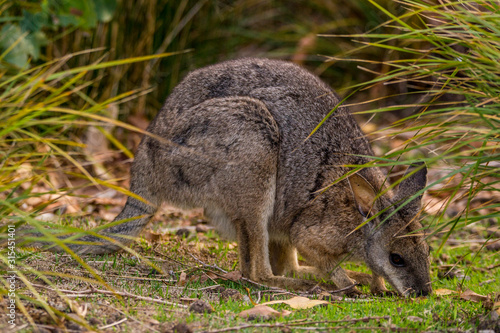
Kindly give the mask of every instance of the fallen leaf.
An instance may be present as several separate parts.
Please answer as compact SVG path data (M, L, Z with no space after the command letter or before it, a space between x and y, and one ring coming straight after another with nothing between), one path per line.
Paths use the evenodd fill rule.
M87 314L87 304L81 305L76 301L72 300L69 300L69 306L72 312L82 318L85 318Z
M493 310L500 316L500 300L499 302L495 302L493 306Z
M327 301L323 300L312 300L306 297L302 297L298 296L287 300L283 300L271 301L263 303L262 304L287 304L294 309L306 309L311 308L317 305L326 304L331 304Z
M237 271L233 271L223 274L222 276L226 279L228 279L235 282L239 281L242 277L242 275L240 271L236 270Z
M464 300L475 302L480 303L478 302L483 302L489 299L488 298L488 297L476 293L468 289L465 292L461 293L460 298Z
M200 278L200 282L203 283L210 279L210 280L215 281L213 280L220 278L217 275L211 272L205 272Z
M277 311L270 307L265 305L258 305L250 309L242 311L238 315L240 318L244 318L248 320L256 320L254 319L268 320L282 316L282 313Z
M212 313L214 310L212 306L208 303L202 300L198 299L189 306L189 310L190 312L199 313Z
M456 291L442 288L440 289L436 289L434 292L435 295L440 296L444 296L456 294L459 293Z
M162 237L162 234L149 231L147 231L143 233L143 238L149 242L152 243L156 243L160 241Z
M421 317L415 316L410 316L406 317L407 319L408 320L414 322L423 322L423 319Z
M186 284L187 280L187 274L185 272L181 272L181 275L180 273L179 279L177 283L178 286L184 286Z
M227 300L239 301L243 300L244 297L243 296L238 290L227 288L229 289L224 290L220 295L220 301L229 301Z

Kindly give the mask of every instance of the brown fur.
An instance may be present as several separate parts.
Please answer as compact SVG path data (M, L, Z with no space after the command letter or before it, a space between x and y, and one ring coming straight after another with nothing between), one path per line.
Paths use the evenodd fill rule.
M425 187L425 166L417 165L418 171L401 184L397 192L388 191L383 173L377 168L366 168L350 178L339 182L319 196L317 192L350 171L342 165L357 165L367 163L373 154L370 145L346 107L340 107L309 140L304 139L339 101L337 95L314 75L291 63L264 59L241 59L199 69L188 75L172 93L148 128L149 132L164 140L145 135L137 152L131 172L131 190L149 203L131 198L115 220L136 219L107 229L106 234L126 245L131 241L118 235L138 236L160 204L165 202L182 207L204 207L206 215L224 236L238 240L241 271L246 278L276 286L303 289L315 285L310 280L288 277L292 275L327 277L340 288L348 287L354 281L339 265L345 258L365 261L374 273L371 282L373 292L384 292L383 278L387 279L401 295L414 292L426 295L431 292L429 272L428 246L421 235L407 235L423 227L414 219L420 208L420 197L403 207L397 205ZM102 242L99 246L70 246L79 253L103 253L117 251L121 246L87 235L80 240ZM392 252L404 257L406 267L394 267L388 258ZM352 231L366 219L362 215L375 214L383 212L357 231ZM297 251L306 259L310 267L298 266ZM366 276L352 273L352 277L367 281ZM387 192L375 201L378 190ZM390 218L385 218L396 210Z

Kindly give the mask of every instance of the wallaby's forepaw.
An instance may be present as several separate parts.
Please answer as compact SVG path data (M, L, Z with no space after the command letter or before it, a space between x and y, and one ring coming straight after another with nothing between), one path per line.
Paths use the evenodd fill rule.
M385 297L385 296L390 297L394 296L398 296L399 294L395 291L390 290L386 289L372 289L374 290L370 290L370 292L372 295Z
M353 298L357 298L365 294L356 287L352 287L351 289L341 292L341 295L345 295L345 296Z

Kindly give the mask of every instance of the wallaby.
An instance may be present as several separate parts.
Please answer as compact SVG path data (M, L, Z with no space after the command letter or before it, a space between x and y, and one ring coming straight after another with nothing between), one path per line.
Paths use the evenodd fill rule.
M420 208L420 194L426 185L426 168L422 163L409 168L409 174L396 191L389 190L383 171L375 167L365 168L322 191L351 170L345 165L361 165L369 162L373 153L369 143L347 108L341 107L307 140L308 135L340 101L334 91L314 75L294 64L283 61L249 58L225 62L193 71L175 88L147 130L152 134L143 136L131 169L130 191L145 200L130 197L115 221L130 219L125 223L113 226L101 233L125 245L132 241L132 237L123 238L119 235L138 236L162 203L188 208L200 207L222 235L238 240L240 270L244 277L273 286L305 290L316 283L303 277L311 274L320 277L329 277L338 288L349 288L357 277L367 278L361 274L345 272L339 265L345 258L363 260L373 272L371 291L385 292L384 278L402 295L413 293L426 296L431 293L429 250L417 218ZM119 244L91 236L85 236L78 240L96 242L101 245L69 245L78 253L109 253L121 249ZM311 267L299 266L297 259L298 251ZM416 197L402 207L410 197ZM367 224L356 230L366 220Z

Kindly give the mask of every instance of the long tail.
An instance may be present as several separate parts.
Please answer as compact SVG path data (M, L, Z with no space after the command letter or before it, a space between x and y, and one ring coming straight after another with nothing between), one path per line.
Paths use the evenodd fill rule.
M137 237L150 221L157 209L157 208L131 197L129 197L125 206L119 215L112 222L125 221L103 230L97 234L111 238L113 241L91 235L88 235L75 239L79 242L90 242L95 244L72 244L69 241L66 245L73 251L78 254L99 254L112 253L117 251L128 245L132 242L134 237ZM63 252L62 248L58 246L49 246L48 250L54 252ZM37 242L29 245L42 246L52 245L47 242Z

